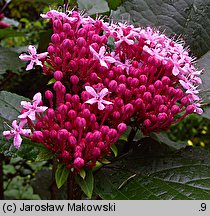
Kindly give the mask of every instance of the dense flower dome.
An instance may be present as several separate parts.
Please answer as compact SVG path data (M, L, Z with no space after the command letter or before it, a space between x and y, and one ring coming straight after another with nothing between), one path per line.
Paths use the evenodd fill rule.
M170 125L179 121L189 114L194 113L202 114L198 87L202 82L199 76L203 71L197 71L193 64L195 59L189 55L189 50L183 47L183 41L174 41L158 31L149 27L145 28L135 27L126 23L116 23L99 17L94 19L74 10L64 13L55 10L51 10L45 14L40 15L45 19L52 21L53 31L47 53L37 54L30 46L29 50L30 56L22 54L22 60L30 60L29 69L35 64L42 66L45 74L54 77L53 91L47 90L44 97L49 101L48 108L42 105L40 93L36 94L32 104L22 103L24 109L19 118L21 122L26 121L31 131L31 135L26 135L34 141L41 143L48 149L55 153L59 160L69 168L79 170L84 167L94 167L97 160L110 153L110 148L126 130L126 126L134 126L140 129L146 135L152 132L157 132L168 129ZM18 136L26 134L19 131ZM8 132L4 135L8 137Z

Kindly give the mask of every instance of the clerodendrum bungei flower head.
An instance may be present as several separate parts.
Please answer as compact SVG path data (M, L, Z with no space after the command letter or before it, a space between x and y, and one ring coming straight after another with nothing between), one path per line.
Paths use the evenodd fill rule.
M90 17L82 15L77 11L72 10L66 13L53 10L41 15L44 19L50 19L54 30L46 53L38 54L33 46L29 46L29 55L21 55L19 59L31 61L26 70L31 69L35 63L42 66L45 75L53 76L56 81L53 85L53 91L47 90L44 97L49 101L49 107L42 106L41 93L37 93L33 99L33 103L22 101L23 111L18 117L22 120L26 120L32 132L31 139L36 142L42 143L45 147L57 155L58 159L68 167L78 170L84 167L93 167L97 161L110 152L110 148L131 123L140 129L147 135L151 132L157 132L168 129L170 125L179 121L189 114L194 112L202 114L198 87L201 82L199 76L202 71L197 71L193 64L194 58L190 57L188 50L184 48L181 42L176 42L152 28L137 28L128 24L107 22L103 19L94 20ZM19 147L20 141L19 135L25 135L24 129L15 125L11 132L4 132L5 137L10 138L15 136L18 141L13 144ZM40 62L40 58L46 58L44 63Z

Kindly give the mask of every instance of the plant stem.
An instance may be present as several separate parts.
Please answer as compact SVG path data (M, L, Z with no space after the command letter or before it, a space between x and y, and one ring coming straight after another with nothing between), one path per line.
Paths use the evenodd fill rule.
M57 167L57 161L54 157L53 163L52 176L52 181L50 186L51 200L55 200L58 199L57 194L58 194L58 190L55 179L55 174Z
M128 152L129 151L132 144L134 138L138 129L137 129L133 127L132 128L128 136L126 145L125 146L123 150L124 152Z
M67 198L68 200L72 200L75 199L74 192L74 187L75 181L73 173L70 172L67 180Z
M4 155L2 154L0 154L0 200L3 200L4 198L4 189L3 182L4 184L3 179L3 167Z

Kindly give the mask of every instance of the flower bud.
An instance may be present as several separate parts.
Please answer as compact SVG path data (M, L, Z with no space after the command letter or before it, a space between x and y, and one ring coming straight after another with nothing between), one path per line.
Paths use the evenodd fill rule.
M145 85L147 82L147 76L145 75L141 75L140 74L139 81L141 85Z
M125 132L127 127L125 123L120 123L117 127L118 130L120 134L124 133Z
M77 85L79 83L79 79L78 76L74 75L73 74L70 78L70 82L74 85Z
M92 155L96 158L100 156L101 152L100 148L96 147L94 147L92 151Z
M188 105L186 109L186 114L191 114L195 111L195 107L192 105Z
M56 71L55 70L54 75L55 80L60 81L63 77L63 73L60 71Z
M78 157L76 159L75 157L74 164L75 168L80 169L84 166L84 160L82 158Z
M60 43L60 38L59 34L55 33L51 36L51 40L55 45L56 43L56 45Z

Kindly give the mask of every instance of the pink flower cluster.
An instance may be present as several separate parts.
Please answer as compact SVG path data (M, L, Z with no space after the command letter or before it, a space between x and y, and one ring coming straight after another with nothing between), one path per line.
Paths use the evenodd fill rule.
M49 108L42 106L40 94L36 95L32 105L28 102L21 103L24 109L19 118L23 120L26 119L31 132L31 140L41 143L48 149L55 153L59 159L69 168L80 170L83 166L93 167L97 161L110 152L110 148L129 125L139 127L146 135L152 132L157 132L168 129L170 125L179 121L189 114L194 112L202 114L198 87L201 82L199 76L202 71L197 71L193 65L194 58L190 57L188 50L184 48L182 42L175 42L160 32L151 28L136 28L132 25L107 21L99 17L95 20L85 16L74 10L67 13L52 10L41 16L45 19L50 19L53 26L53 33L46 53L37 54L33 47L29 47L30 56L20 56L21 60L31 60L27 68L31 69L35 63L42 66L45 74L53 76L56 81L53 85L53 92L49 90L45 92L45 97L49 102ZM38 60L47 56L45 64ZM22 127L19 134L24 135Z

